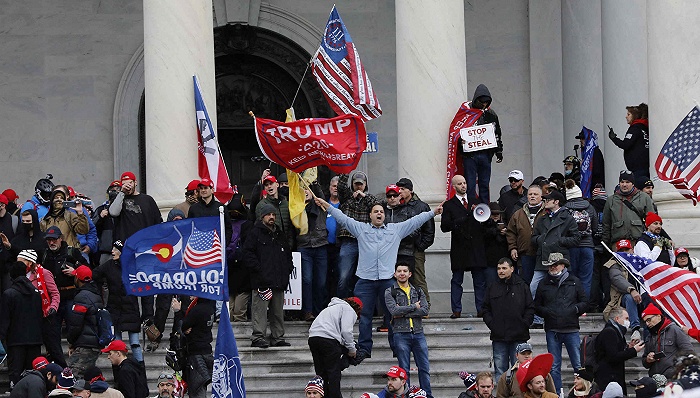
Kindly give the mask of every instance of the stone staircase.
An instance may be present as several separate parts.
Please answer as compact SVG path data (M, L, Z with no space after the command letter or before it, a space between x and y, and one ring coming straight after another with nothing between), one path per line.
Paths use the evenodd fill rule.
M277 347L262 349L250 347L251 326L249 322L232 323L243 368L247 396L251 398L270 398L280 396L280 391L291 395L302 396L305 383L315 374L311 355L307 343L309 323L298 321L286 322L285 339L291 343L291 347ZM491 358L491 346L487 328L480 318L449 319L448 313L437 313L424 320L424 328L428 343L431 368L431 384L435 398L456 397L465 388L457 373L463 369L472 373L492 369ZM372 356L357 367L351 367L343 372L341 384L345 398L357 398L364 392L378 392L385 386L384 373L397 362L390 351L386 333L375 332ZM171 372L164 360L167 336L171 327L169 323L166 327L166 336L156 353L144 353L150 389L155 395L155 382L162 371ZM589 314L581 318L581 335L599 332L604 324L601 314ZM547 352L544 330L531 330L531 342L536 354ZM627 380L632 380L647 374L638 358L627 362ZM562 372L565 386L570 387L573 381L573 370L568 362L568 357L564 349L564 368ZM112 378L111 365L103 354L96 363L103 371L109 382ZM5 391L8 386L6 364L0 367L0 391ZM412 361L411 374L417 384L417 372ZM379 319L375 319L375 326L379 326ZM10 396L5 392L0 397ZM216 327L213 334L216 339Z

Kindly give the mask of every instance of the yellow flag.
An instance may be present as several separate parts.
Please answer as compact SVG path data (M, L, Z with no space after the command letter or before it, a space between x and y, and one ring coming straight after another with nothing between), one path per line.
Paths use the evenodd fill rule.
M304 235L308 233L308 219L305 210L305 194L303 186L300 180L302 176L288 169L286 171L289 187L289 210L290 218L294 226L299 229L299 234ZM295 121L294 109L292 108L286 110L286 122L290 122Z

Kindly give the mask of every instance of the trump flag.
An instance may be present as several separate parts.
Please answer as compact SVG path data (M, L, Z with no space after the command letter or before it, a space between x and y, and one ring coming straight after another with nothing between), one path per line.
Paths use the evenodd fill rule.
M221 217L200 217L159 224L140 230L126 240L120 260L122 265L122 278L127 294L145 296L162 293L189 295L224 301L228 298L227 277L227 270L222 242Z
M246 397L244 382L240 359L234 334L230 321L227 305L223 305L221 313L214 355L214 363L212 375L212 398L241 398Z

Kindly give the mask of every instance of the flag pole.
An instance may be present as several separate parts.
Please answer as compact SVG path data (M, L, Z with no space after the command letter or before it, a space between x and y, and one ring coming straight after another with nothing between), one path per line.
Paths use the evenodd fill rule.
M654 296L649 291L643 281L639 279L635 271L631 270L627 265L622 262L615 256L613 251L603 242L601 243L605 248L612 256L619 265L623 266L638 283L640 287L648 293L654 304L660 307L660 309L664 311L665 315L669 317L672 321L681 326L685 326L671 315L671 314L661 302L654 300Z
M225 255L226 251L226 239L224 211L224 206L219 206L220 236L221 234L221 261L222 267L221 274L222 279L226 277L225 267L226 257ZM226 293L223 288L221 294L223 298L222 301L227 301ZM228 281L224 280L222 285L227 285Z

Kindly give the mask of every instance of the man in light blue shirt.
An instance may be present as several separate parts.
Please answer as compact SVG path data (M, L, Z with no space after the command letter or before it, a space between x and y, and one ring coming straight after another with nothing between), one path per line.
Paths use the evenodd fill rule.
M353 292L363 303L363 309L360 316L358 349L357 356L358 361L371 356L372 344L372 318L377 298L381 294L388 288L392 286L392 279L397 258L398 248L401 240L434 216L442 213L442 204L433 210L419 214L401 223L384 224L384 207L380 204L374 205L370 211L370 223L359 222L347 216L322 199L316 198L317 205L329 212L343 228L347 229L358 240L359 256L358 265L356 274L359 279ZM383 299L379 301L384 311L385 324L389 325L391 316ZM393 350L393 333L390 325L388 340Z

